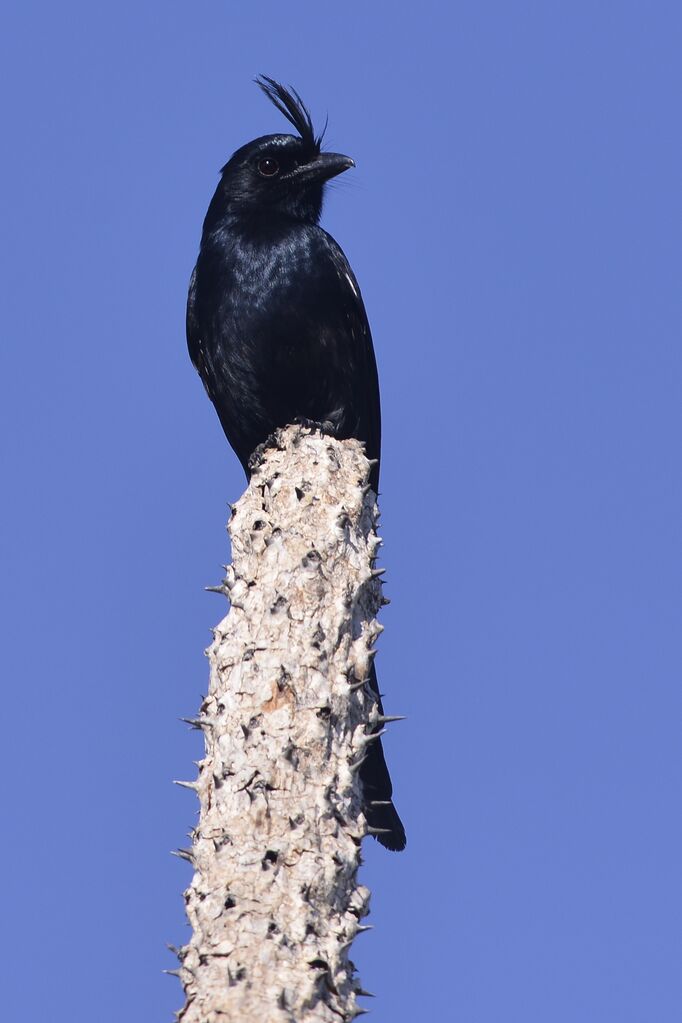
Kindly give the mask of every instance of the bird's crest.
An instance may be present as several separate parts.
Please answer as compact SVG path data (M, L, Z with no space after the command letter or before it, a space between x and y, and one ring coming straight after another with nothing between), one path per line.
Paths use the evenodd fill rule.
M293 87L287 88L266 75L260 75L254 80L267 97L294 127L297 131L306 145L319 151L325 128L316 138L310 113L300 96Z

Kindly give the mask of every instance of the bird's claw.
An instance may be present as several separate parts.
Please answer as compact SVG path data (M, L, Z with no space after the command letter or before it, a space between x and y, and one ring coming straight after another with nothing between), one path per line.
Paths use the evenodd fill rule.
M267 449L284 450L284 445L282 439L282 430L277 428L260 444L253 451L248 460L248 467L251 473L258 469L262 463ZM302 429L309 430L311 434L318 433L322 436L336 436L336 428L334 423L329 420L321 422L313 420L300 415L293 420L293 424Z
M269 448L279 450L283 450L284 446L282 442L281 430L276 428L262 443L257 446L249 457L248 462L248 467L251 473L260 467L264 459L266 450Z
M329 419L322 422L313 420L303 416L298 416L293 420L294 424L303 429L307 429L312 433L319 433L323 436L334 436L336 432L335 426Z

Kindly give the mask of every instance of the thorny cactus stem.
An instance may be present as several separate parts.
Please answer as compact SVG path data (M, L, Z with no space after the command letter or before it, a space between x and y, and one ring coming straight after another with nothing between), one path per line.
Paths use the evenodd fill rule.
M277 447L267 449L229 523L234 558L223 585L232 609L215 631L210 649L210 690L194 723L204 731L206 751L194 783L201 810L191 849L183 853L196 869L184 899L193 936L179 954L186 1004L177 1017L184 1023L303 1023L349 1021L364 1011L356 1002L361 990L347 951L368 910L369 891L357 882L361 840L366 831L358 769L378 713L370 687L361 684L369 674L373 644L381 630L375 617L382 602L380 581L372 569L378 548L376 495L367 486L370 465L359 441L339 441L292 426L279 434Z

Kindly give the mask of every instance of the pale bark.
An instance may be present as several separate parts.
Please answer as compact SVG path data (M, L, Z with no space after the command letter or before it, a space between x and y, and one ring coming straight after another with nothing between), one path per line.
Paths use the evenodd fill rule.
M200 802L199 821L188 856L196 870L185 896L192 937L179 956L187 1003L178 1015L182 1023L305 1023L350 1020L362 1011L355 998L361 989L347 951L368 909L369 891L357 882L361 838L367 833L358 769L379 714L366 681L380 627L375 619L382 600L374 561L380 541L376 535L376 497L367 485L369 464L358 441L337 441L294 426L278 435L278 447L267 449L229 523L233 557L225 582L232 609L216 629L209 649L210 687L195 723L204 730L206 749L194 787Z

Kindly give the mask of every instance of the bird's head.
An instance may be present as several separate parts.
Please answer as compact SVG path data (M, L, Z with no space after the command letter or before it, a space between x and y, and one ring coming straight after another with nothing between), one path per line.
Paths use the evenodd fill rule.
M315 136L310 113L296 91L288 88L265 76L258 76L256 82L268 98L296 129L298 134L279 134L262 136L248 143L235 152L221 172L222 177L212 204L217 203L214 213L281 213L300 220L317 223L321 212L325 182L355 165L348 156L321 151L322 134Z

